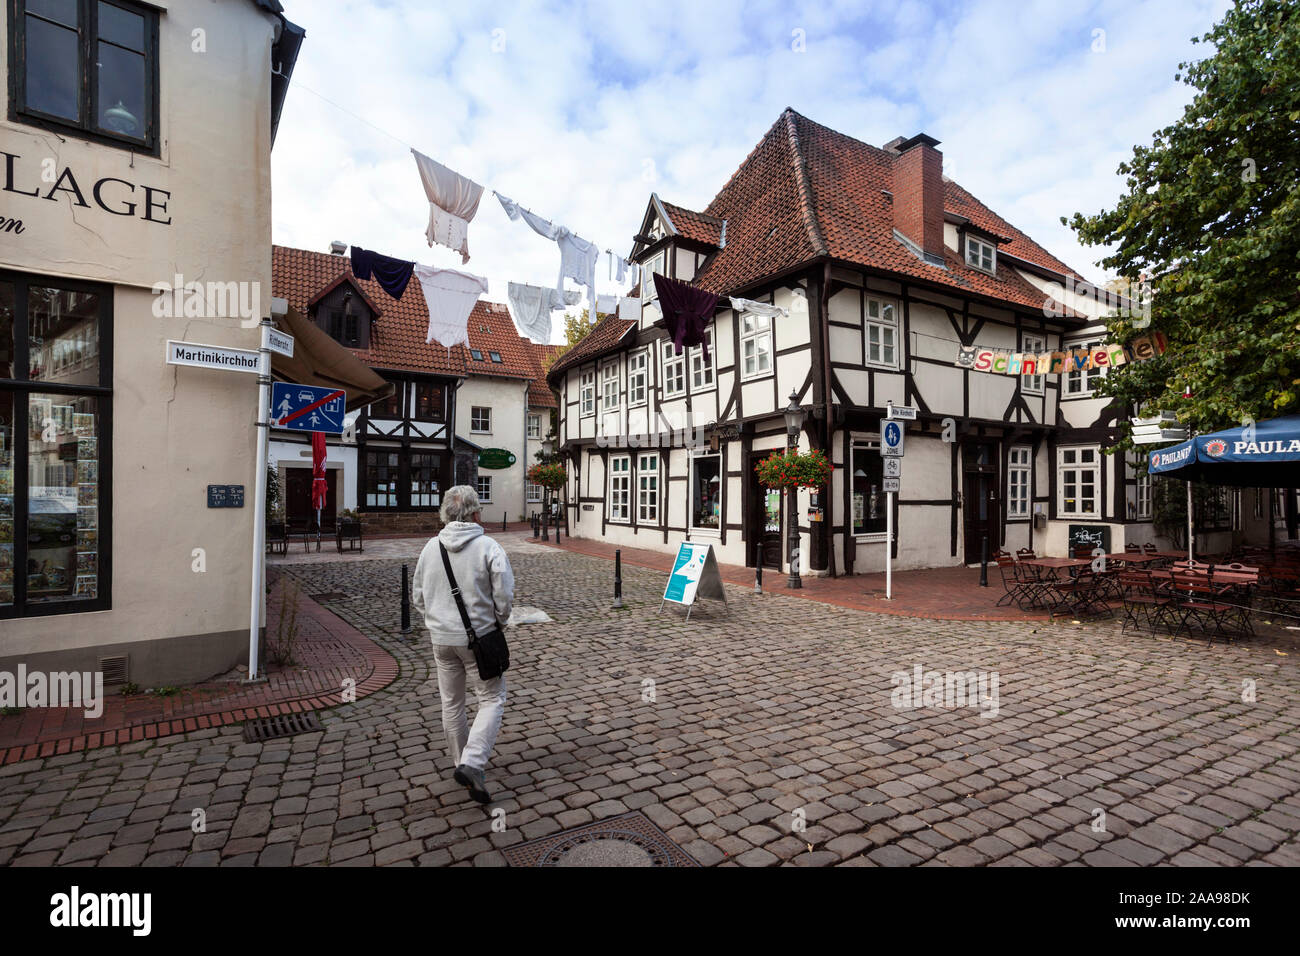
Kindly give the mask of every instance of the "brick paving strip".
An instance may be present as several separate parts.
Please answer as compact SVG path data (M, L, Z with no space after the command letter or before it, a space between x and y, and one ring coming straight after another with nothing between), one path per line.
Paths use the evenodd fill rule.
M352 679L358 699L387 685L397 674L396 662L382 647L301 593L297 614L299 636L292 666L267 665L268 680L264 684L244 685L229 679L214 680L185 688L172 696L141 694L125 697L106 687L103 715L90 720L80 708L29 708L20 714L0 717L0 765L240 723L249 719L332 707L343 701L344 679ZM268 601L268 629L275 634L282 592L277 581Z
M1300 681L1296 655L1258 642L1228 645L1121 634L1117 623L939 622L876 614L731 586L728 607L705 601L687 624L679 607L657 611L665 574L631 566L624 569L625 610L611 609L609 561L512 540L519 602L546 609L554 621L514 631L506 718L487 777L496 802L481 808L450 778L429 644L401 639L394 589L399 558L286 566L308 593L340 593L327 607L398 659L398 677L366 698L321 713L324 731L250 745L228 726L0 766L0 865L503 865L503 848L638 809L703 865L1300 865ZM896 709L894 677L920 664L925 671L982 671L998 674L997 716L983 718L978 707Z

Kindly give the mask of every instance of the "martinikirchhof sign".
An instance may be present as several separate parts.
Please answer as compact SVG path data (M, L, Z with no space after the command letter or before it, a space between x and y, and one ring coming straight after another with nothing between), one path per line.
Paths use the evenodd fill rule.
M239 371L258 374L260 365L260 351L233 348L180 341L169 340L166 344L166 364Z

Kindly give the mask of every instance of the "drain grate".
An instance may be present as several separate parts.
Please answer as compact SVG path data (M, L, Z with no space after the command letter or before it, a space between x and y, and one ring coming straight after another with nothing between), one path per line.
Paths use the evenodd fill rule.
M308 712L275 716L247 721L243 726L243 736L246 743L258 742L310 732L324 731L315 711Z
M506 848L500 851L511 867L698 867L699 863L671 840L662 830L639 810L550 835L546 837Z

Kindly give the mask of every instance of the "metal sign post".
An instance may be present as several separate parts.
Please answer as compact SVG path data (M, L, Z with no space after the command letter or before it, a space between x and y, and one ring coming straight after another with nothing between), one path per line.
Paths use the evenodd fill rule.
M901 409L891 405L888 409L889 417L880 422L882 466L885 474L901 475L901 460L904 454L904 426L894 417ZM892 562L894 493L900 488L900 477L884 477L883 484L886 495L886 599L892 601Z
M257 462L255 478L252 589L251 595L249 659L247 681L262 680L258 653L261 611L265 592L265 555L267 472L270 427L269 416L271 385L271 319L267 317L262 320L258 367Z

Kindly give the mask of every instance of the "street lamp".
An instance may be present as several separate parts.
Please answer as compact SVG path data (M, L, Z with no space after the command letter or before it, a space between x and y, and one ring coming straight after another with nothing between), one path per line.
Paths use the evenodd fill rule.
M798 567L799 563L799 541L797 513L797 487L791 485L787 492L789 574L787 585L788 589L800 589L802 585ZM789 404L784 412L787 428L787 451L797 450L799 432L807 415L799 405L797 391L792 391Z
M544 511L542 523L542 532L543 540L549 541L550 500L551 494L549 487L544 487ZM541 442L545 464L550 464L555 444L553 438L548 437ZM557 528L557 544L559 539L559 533Z

